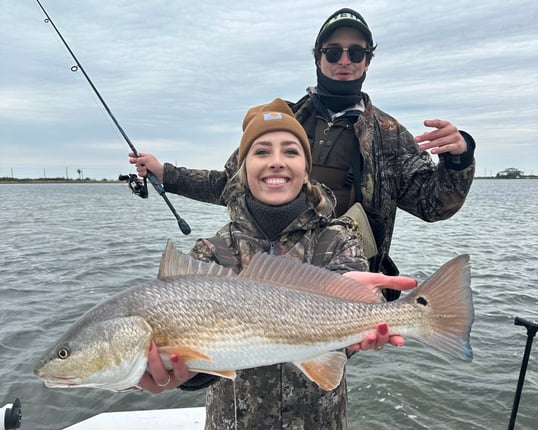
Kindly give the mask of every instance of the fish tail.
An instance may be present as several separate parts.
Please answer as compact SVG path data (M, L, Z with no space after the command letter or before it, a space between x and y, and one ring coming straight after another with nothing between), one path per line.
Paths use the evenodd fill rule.
M420 286L410 294L406 296L405 300L413 301L415 306L419 306L422 314L426 316L426 321L418 331L417 335L412 337L421 342L452 357L468 361L472 360L473 354L469 339L471 328L474 318L474 310L470 285L471 278L469 256L461 255L446 263Z

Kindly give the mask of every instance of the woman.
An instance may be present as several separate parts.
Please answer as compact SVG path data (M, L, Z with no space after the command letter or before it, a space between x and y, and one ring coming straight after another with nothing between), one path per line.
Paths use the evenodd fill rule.
M368 282L370 286L379 287L379 277L384 281L383 275L357 273L368 270L368 262L362 251L362 240L352 220L348 218L332 219L335 203L334 195L325 187L308 179L312 164L309 142L303 127L296 121L291 110L283 100L277 98L271 103L250 109L245 117L238 157L240 167L231 185L231 195L228 205L231 221L212 238L198 240L190 254L196 258L205 261L214 261L240 270L246 267L254 254L261 251L321 266ZM206 407L206 429L294 428L299 429L346 429L346 379L334 390L324 391L308 379L294 365L282 364L238 371L234 382L209 375L191 375L179 356L172 356L173 369L170 373L164 368L154 345L148 358L151 375L147 373L140 382L141 387L154 393L172 388L189 379L181 388L188 389L208 387ZM389 340L387 325L383 323L360 344L349 348L354 350L375 348L379 349L387 342L397 345L403 345L403 338L396 336ZM145 164L154 172L154 157L142 154L138 159L130 159L137 164L139 174L145 174ZM416 281L408 278L391 278L391 288L407 289L416 286Z

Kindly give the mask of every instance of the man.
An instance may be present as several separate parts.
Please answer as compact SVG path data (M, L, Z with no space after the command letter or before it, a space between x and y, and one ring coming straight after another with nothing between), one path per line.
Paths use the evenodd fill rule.
M396 120L373 105L369 96L361 89L376 48L372 34L363 17L354 10L345 8L337 11L324 22L315 41L314 52L317 76L317 86L309 88L307 94L296 103L291 105L296 117L306 131L311 145L313 161L312 177L329 186L337 197L336 215L341 217L352 205L357 210L347 213L357 220L365 237L368 229L371 233L369 262L371 271L394 275L399 273L389 256L397 207L429 222L447 219L461 209L474 177L474 141L468 133L458 131L451 123L441 120L426 120L423 124L436 129L415 138ZM224 171L193 170L166 164L162 165L151 155L143 154L137 159L131 156L130 163L136 164L140 175L145 176L147 167L161 180L166 191L179 194L196 200L225 205L229 194L227 184L237 170L237 150L227 161ZM397 297L399 293L388 290L386 294L389 300ZM435 164L427 150L439 156L439 163Z

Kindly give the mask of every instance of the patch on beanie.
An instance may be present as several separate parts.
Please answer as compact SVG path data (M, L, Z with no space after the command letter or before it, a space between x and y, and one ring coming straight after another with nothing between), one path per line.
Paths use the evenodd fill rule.
M283 118L282 113L278 112L266 112L268 113L264 113L264 119L265 121L270 120L274 120L281 119Z

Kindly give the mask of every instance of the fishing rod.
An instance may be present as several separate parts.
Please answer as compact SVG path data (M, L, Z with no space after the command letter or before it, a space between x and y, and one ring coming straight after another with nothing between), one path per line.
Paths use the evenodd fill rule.
M532 345L534 337L538 329L538 324L530 322L517 316L514 322L515 325L524 326L527 328L527 339L518 382L513 404L512 411L509 423L508 430L513 430L515 425L516 418L519 406L520 399L524 382Z
M80 70L105 109L111 119L129 146L133 154L138 158L139 154L131 141L115 117L105 101L97 89L79 61L52 20L39 0L36 0L39 6L45 15L46 16L45 23L50 23L61 40L76 63L71 69L74 72ZM187 222L181 218L169 200L162 185L156 176L147 169L147 175L144 179L144 186L146 183L146 178L148 178L155 189L164 200L176 219L180 230L186 235L190 234L191 229Z

